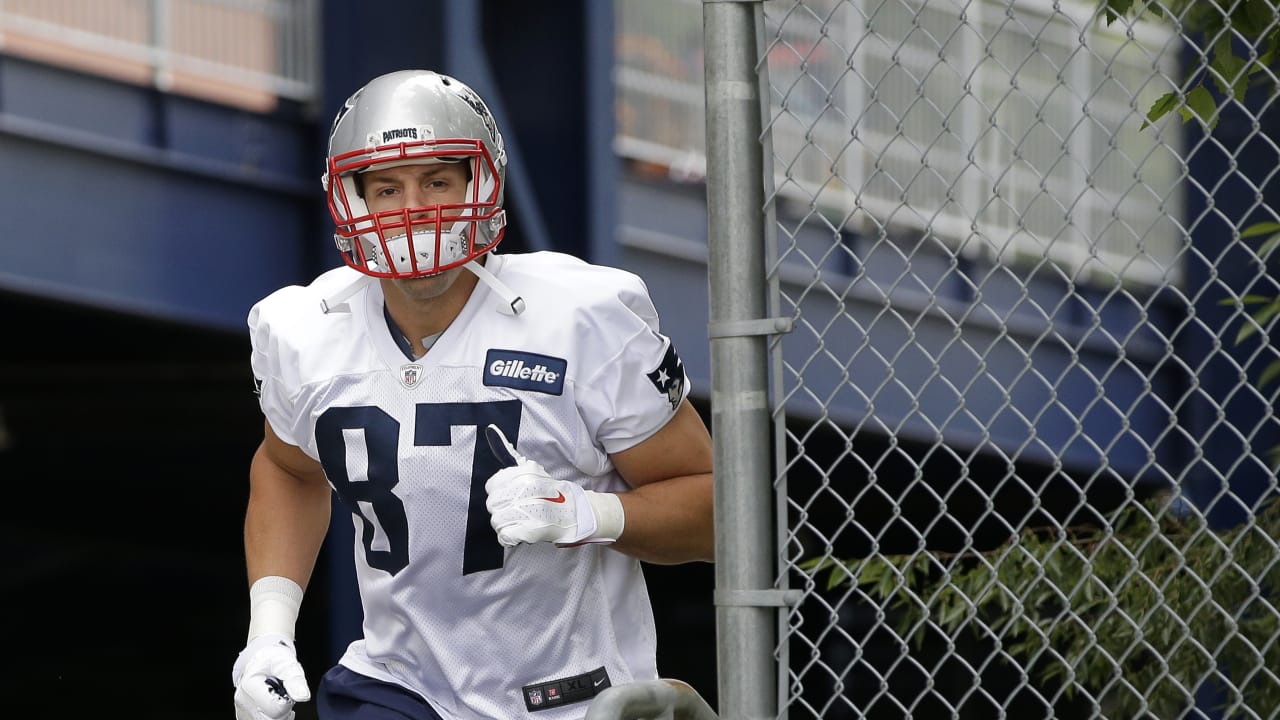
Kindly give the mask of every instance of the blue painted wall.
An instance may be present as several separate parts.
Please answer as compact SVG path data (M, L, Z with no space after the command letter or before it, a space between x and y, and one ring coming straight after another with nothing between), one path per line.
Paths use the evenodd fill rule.
M1276 384L1270 384L1259 394L1242 389L1242 383L1255 386L1275 355L1262 347L1275 341L1260 332L1238 345L1234 341L1245 320L1236 308L1222 301L1251 294L1267 297L1277 296L1275 255L1259 264L1255 252L1267 237L1237 240L1236 235L1256 222L1275 222L1275 209L1280 207L1280 188L1272 181L1280 158L1274 139L1280 136L1280 118L1265 85L1250 92L1245 107L1227 103L1209 142L1195 123L1188 124L1189 169L1200 186L1211 189L1211 194L1191 193L1188 199L1188 219L1194 223L1193 240L1195 251L1187 254L1185 292L1193 304L1175 348L1180 362L1195 370L1195 386L1181 409L1185 430L1198 446L1186 466L1185 484L1188 496L1209 514L1214 526L1231 527L1247 519L1260 498L1275 491L1275 474L1269 466L1269 451L1280 447L1280 425L1273 411Z
M248 305L271 288L295 280L312 262L318 227L313 187L319 186L310 170L312 127L295 111L265 116L155 92L149 89L0 56L0 185L7 189L0 200L0 288L218 328L241 327Z

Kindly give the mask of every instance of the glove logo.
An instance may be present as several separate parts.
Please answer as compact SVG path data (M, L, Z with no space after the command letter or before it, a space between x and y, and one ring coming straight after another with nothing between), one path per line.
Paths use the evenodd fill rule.
M566 496L561 492L557 492L557 495L553 497L543 497L539 499L549 502L556 503L564 503L566 500Z
M288 693L285 688L283 683L280 679L273 677L268 677L264 679L271 693L282 699L288 699L289 697Z

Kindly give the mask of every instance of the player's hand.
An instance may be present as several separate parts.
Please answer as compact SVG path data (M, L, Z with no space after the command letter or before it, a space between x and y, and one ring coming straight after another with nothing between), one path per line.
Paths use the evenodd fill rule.
M294 643L285 636L270 634L253 638L239 655L233 668L234 700L237 720L293 720L295 714L292 708L295 702L306 702L311 696L303 669L297 660Z
M615 494L586 491L575 483L552 479L538 462L527 459L519 453L495 424L486 427L486 437L491 450L503 467L487 480L485 487L487 495L486 506L491 515L491 522L501 544L508 547L521 543L551 542L561 546L613 542L622 534L623 522L621 502Z

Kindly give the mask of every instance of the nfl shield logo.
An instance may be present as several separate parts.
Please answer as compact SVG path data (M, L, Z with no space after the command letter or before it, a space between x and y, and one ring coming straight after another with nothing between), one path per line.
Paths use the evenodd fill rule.
M541 705L543 701L542 692L538 689L529 690L528 696L529 704L534 705Z
M413 389L421 380L423 367L420 364L412 363L401 366L399 377L402 384L407 388Z

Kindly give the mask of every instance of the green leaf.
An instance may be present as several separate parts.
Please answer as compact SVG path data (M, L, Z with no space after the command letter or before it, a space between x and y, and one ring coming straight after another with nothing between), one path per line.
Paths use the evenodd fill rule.
M1233 25L1242 33L1249 36L1255 36L1264 31L1275 21L1276 13L1272 3L1267 0L1248 0L1236 8L1232 15Z
M1280 245L1280 233L1279 233L1267 239L1258 249L1257 253L1259 257L1265 259Z
M1266 50L1259 58L1258 65L1262 67L1270 67L1275 60L1278 51L1280 51L1280 27L1278 27L1266 36Z
M1211 92L1202 85L1198 85L1185 95L1183 105L1177 109L1185 124L1194 118L1198 118L1210 130L1215 129L1218 119L1216 114L1217 104Z
M1265 52L1260 55L1257 62L1250 70L1251 75L1261 72L1271 66L1275 60L1277 50L1273 42Z
M1244 340L1256 333L1280 312L1280 297L1269 300L1269 304L1251 314L1252 322L1247 322L1243 324L1237 334L1235 342L1239 344Z
M1258 305L1272 302L1275 298L1268 296L1250 294L1239 298L1230 297L1221 299L1216 304L1225 306L1248 305Z
M887 598L892 595L897 584L897 572L887 571L880 577L879 582L876 586L876 592L880 597Z
M1133 0L1104 0L1104 11L1106 19L1105 22L1109 26L1116 20L1125 16L1131 8Z
M826 585L826 590L831 590L849 580L851 576L843 566L838 564L831 568Z
M1214 71L1211 75L1219 90L1225 95L1229 95L1238 100L1243 100L1247 86L1248 74L1242 70L1247 63L1244 59L1235 55L1232 44L1233 33L1224 32L1215 44L1211 55L1210 66Z
M805 571L810 571L815 573L820 571L829 563L833 562L829 557L818 557L809 559L798 564L798 568Z
M873 559L865 562L857 574L857 583L863 587L875 585L878 581L880 576L886 571L886 564L882 561L877 559Z
M1267 365L1257 381L1257 387L1262 388L1274 381L1278 377L1280 377L1280 360L1276 360Z
M1250 225L1241 231L1240 238L1248 238L1280 232L1280 223L1269 221L1264 221Z
M1179 106L1180 100L1180 95L1176 92L1170 92L1163 95L1154 102L1148 110L1146 117L1139 130L1144 129L1167 114Z
M967 613L967 605L960 598L953 596L949 598L948 605L944 607L941 614L940 623L943 627L952 630L958 628Z

